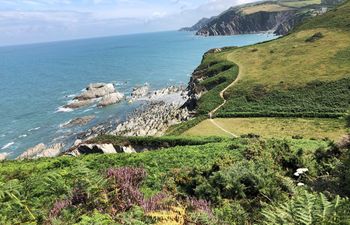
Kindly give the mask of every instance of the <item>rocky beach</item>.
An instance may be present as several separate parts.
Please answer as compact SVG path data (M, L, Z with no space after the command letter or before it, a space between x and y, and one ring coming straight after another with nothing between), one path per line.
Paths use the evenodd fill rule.
M124 146L116 150L113 146L92 144L85 144L90 140L102 134L108 134L120 136L161 136L171 126L190 119L190 115L187 107L182 107L188 99L188 93L185 87L181 86L171 86L158 90L154 90L147 84L133 88L130 96L124 96L124 94L117 91L112 83L94 83L88 85L81 94L74 97L71 102L64 106L64 108L74 110L78 108L87 106L95 103L97 107L105 107L109 105L116 104L124 100L130 103L141 102L141 106L128 115L125 121L118 121L112 118L110 120L92 127L74 136L74 142L71 146L64 143L55 143L49 146L45 145L44 143L40 143L28 149L15 159L30 159L44 157L55 157L62 154L67 154L76 156L90 152L111 153L123 152L130 153L137 152L132 146ZM70 128L79 126L83 126L94 120L95 116L91 115L72 119L60 126L63 128ZM0 156L0 160L5 160L7 155L4 154Z

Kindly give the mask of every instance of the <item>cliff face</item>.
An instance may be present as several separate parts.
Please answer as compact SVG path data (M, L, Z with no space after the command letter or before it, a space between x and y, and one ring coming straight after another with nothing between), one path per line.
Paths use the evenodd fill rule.
M287 10L289 11L271 12L261 11L247 15L234 11L229 11L223 14L219 17L208 23L196 32L197 35L209 36L226 35L254 33L270 31L276 31L277 34L282 35L287 33L293 28L297 21L293 19L296 15L297 10Z

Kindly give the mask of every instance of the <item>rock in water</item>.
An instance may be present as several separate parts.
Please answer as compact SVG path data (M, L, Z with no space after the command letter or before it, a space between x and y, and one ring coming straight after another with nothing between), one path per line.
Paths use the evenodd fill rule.
M113 84L111 83L106 84L100 83L96 83L98 84L91 84L87 87L85 92L80 95L75 97L74 99L81 100L85 100L99 98L104 96L115 92L115 89Z
M98 104L99 107L103 107L117 103L121 101L124 97L124 95L118 92L116 93L109 94L105 96L104 96Z
M86 116L82 117L76 118L68 122L68 123L62 126L65 128L67 128L75 126L80 126L85 125L95 118L95 116Z

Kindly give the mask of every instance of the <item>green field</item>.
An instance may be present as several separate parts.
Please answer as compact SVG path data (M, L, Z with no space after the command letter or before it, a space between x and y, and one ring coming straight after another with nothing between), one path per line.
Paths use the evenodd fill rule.
M253 133L261 136L270 138L275 137L288 137L290 138L295 137L314 138L318 139L327 138L337 141L345 135L346 131L343 120L337 119L313 119L291 118L218 118L214 121L226 130L239 136ZM228 136L228 134L218 128L208 120L206 120L185 132L183 136Z

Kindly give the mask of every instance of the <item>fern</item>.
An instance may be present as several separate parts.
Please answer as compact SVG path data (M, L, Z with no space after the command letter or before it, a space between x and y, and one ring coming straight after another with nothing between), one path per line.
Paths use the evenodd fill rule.
M324 194L320 193L313 194L306 191L302 191L287 202L273 206L269 206L262 211L262 214L265 219L263 222L265 224L299 224L303 225L330 224L349 224L350 218L350 211L348 199L343 199L338 196L332 201L328 200Z

